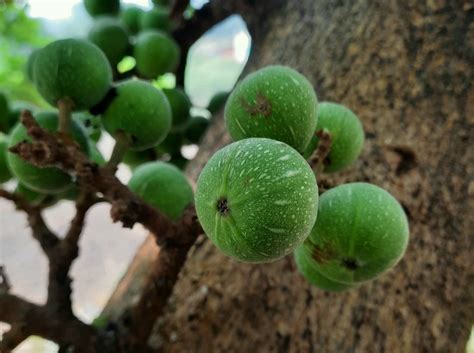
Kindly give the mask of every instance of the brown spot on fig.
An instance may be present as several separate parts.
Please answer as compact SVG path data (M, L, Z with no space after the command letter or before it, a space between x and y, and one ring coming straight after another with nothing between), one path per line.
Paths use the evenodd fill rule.
M328 261L334 258L335 256L335 251L331 248L329 244L324 244L326 245L322 246L311 244L312 246L312 258L317 262L321 264L323 264Z
M241 97L240 102L244 110L248 112L249 114L253 116L261 114L265 117L271 116L272 112L272 105L268 98L259 92L257 92L255 102L255 104L251 104Z

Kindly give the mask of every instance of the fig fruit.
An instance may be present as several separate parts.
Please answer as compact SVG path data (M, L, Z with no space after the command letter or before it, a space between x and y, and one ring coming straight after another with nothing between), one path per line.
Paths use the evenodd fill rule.
M198 180L195 201L198 218L206 234L223 253L238 260L246 262L267 262L276 260L286 255L305 240L314 224L317 214L318 190L314 174L307 163L298 152L284 143L266 138L249 138L234 143L223 148L213 155L203 170Z
M191 187L185 176L179 169L172 165L164 162L157 161L144 164L135 169L132 177L128 185L131 190L171 219L175 220L179 219L186 207L193 202L193 192Z
M234 140L239 140L250 137L262 137L269 138L284 142L300 152L306 148L315 130L317 122L317 112L318 104L316 95L310 82L302 75L289 67L279 66L268 66L249 75L243 79L229 96L225 108L225 118L227 129Z

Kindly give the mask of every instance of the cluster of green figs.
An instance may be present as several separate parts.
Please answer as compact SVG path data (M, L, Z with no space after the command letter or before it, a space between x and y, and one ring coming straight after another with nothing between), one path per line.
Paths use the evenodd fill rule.
M83 4L95 20L87 39L60 39L32 53L28 59L27 74L45 101L55 108L66 103L73 112L69 132L91 160L101 166L107 163L96 145L104 130L124 143L127 150L121 161L135 171L129 187L140 193L144 185L150 185L150 190L143 190L143 197L174 220L178 218L185 207L193 201L192 189L181 171L188 161L181 153L182 146L195 144L199 142L209 124L209 118L192 115L192 102L181 87L165 89L158 88L150 81L166 73L174 73L180 57L162 51L167 44L148 42L140 49L140 35L145 34L157 34L178 47L166 31L172 29L172 22L168 18L168 10L166 1L159 1L152 10L146 11L132 6L121 9L119 1L87 0ZM50 109L42 110L29 103L10 100L6 94L0 92L0 185L14 178L17 182L16 192L33 204L49 207L61 200L76 200L79 194L79 188L74 178L56 168L38 168L7 150L20 142L31 140L19 118L23 110L30 110L41 127L54 131L60 126L58 110ZM134 74L141 78L118 80L116 76L118 62L128 55L135 55L137 62ZM222 108L228 96L228 92L220 92L212 98L207 108L211 114ZM157 12L169 25L160 28L159 21L152 21ZM126 40L126 50L118 51L120 32ZM142 66L152 65L154 71L140 71ZM146 51L142 63L136 51ZM177 200L170 202L175 195L182 195ZM150 173L154 175L151 181L147 179ZM162 65L167 60L174 63ZM135 26L130 18L135 17Z
M293 252L298 269L309 282L322 289L330 291L342 291L374 278L393 267L402 257L407 247L409 232L407 218L401 206L394 197L380 187L366 183L350 183L337 186L319 195L316 174L337 172L353 164L361 153L364 141L364 133L360 120L352 111L340 104L318 101L312 85L304 76L291 68L280 66L268 66L249 75L238 84L227 100L224 113L227 129L235 142L218 151L208 162L199 177L195 197L195 201L198 217L206 234L223 253L240 261L255 263L275 261ZM315 173L307 161L318 147L320 131L330 136L331 144L329 153Z
M208 126L208 119L190 117L191 102L181 88L161 90L147 80L175 70L179 59L179 47L167 33L171 26L165 1L160 1L154 9L147 12L133 7L121 10L119 1L85 0L86 10L97 19L88 39L65 39L56 41L37 51L30 58L28 69L32 80L44 100L60 110L66 105L73 112L68 131L91 161L103 166L107 163L95 145L104 129L127 151L121 160L134 170L128 186L147 202L174 221L180 218L186 206L194 202L199 220L209 239L226 255L242 262L258 263L275 261L293 252L298 269L309 282L324 290L339 291L348 289L375 278L395 265L403 255L407 246L409 233L406 215L397 200L383 189L369 183L354 183L339 185L318 196L317 174L337 172L352 165L361 153L364 141L364 133L360 120L351 110L339 104L328 102L319 103L311 82L294 69L282 66L267 66L245 77L230 94L218 94L207 109L213 114L225 105L224 115L227 130L235 142L221 149L210 158L199 176L195 193L181 170L184 165L180 151L182 144L199 142ZM10 105L5 96L0 94L0 167L0 184L14 177L18 182L16 191L33 204L78 198L79 188L73 177L54 167L38 168L10 152L9 148L30 139L25 128L18 120L21 107ZM114 75L118 62L131 51L136 58L138 77L114 82ZM321 130L330 137L331 145L328 155L315 172L307 161L318 148ZM33 112L40 127L56 132L60 125L58 110ZM127 40L126 45L117 40L121 36ZM132 41L130 34L138 35Z

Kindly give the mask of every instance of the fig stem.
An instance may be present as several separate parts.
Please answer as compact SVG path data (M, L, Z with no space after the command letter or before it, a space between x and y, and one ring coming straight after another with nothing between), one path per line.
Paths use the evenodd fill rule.
M65 133L65 134L69 133L71 122L71 117L73 105L74 105L72 101L68 98L63 98L58 101L59 119L59 124L58 128L59 132Z
M120 131L114 135L116 141L110 158L107 164L107 168L116 169L123 159L124 156L128 150L130 146L130 141L124 132Z
M319 141L316 149L313 153L308 160L309 165L310 163L311 168L316 175L320 174L324 169L326 160L331 150L332 140L330 132L326 129L321 129L316 131L316 135L319 139Z

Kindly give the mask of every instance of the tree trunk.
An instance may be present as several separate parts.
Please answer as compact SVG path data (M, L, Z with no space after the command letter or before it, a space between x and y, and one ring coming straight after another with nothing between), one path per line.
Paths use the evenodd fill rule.
M367 138L362 157L350 171L323 177L332 185L354 181L367 181L386 188L402 203L409 217L411 237L406 256L394 270L377 280L345 293L327 293L310 286L296 271L291 257L270 264L252 265L237 263L224 256L203 236L191 252L164 317L158 320L152 345L162 352L227 352L463 352L474 317L473 285L472 212L474 188L474 157L472 151L474 132L474 90L472 86L474 54L474 5L461 1L433 0L389 0L382 2L366 0L338 1L334 0L262 1L246 0L243 15L253 36L253 49L247 72L271 64L286 64L302 72L314 85L320 101L337 101L349 106L362 119ZM219 115L206 136L199 154L188 170L188 175L195 180L204 164L215 151L231 141L225 130L223 119ZM107 310L113 313L114 304L134 297L126 294L130 281L139 282L141 276L131 280L129 276ZM137 257L134 264L143 269L157 251L148 251L148 256ZM155 245L151 241L144 249Z

